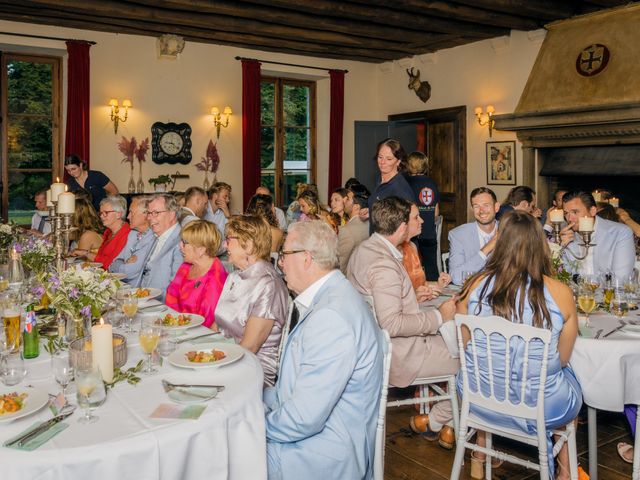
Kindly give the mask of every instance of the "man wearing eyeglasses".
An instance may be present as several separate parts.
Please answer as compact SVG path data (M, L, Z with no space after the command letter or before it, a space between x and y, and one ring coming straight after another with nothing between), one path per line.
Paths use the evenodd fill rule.
M331 477L341 479L372 478L376 423L383 370L383 336L364 300L337 268L337 238L331 227L321 221L292 223L278 260L289 288L298 294L295 301L300 314L299 321L290 334L283 353L277 384L264 390L266 417L267 455L269 478L316 479Z
M143 271L144 263L155 243L156 238L153 232L149 227L146 212L146 205L147 197L141 196L137 196L132 199L127 218L128 218L131 229L129 233L126 245L109 267L109 271L113 273L122 273L126 275L124 280L132 286L138 287L140 283Z
M140 286L147 288L157 288L162 291L161 301L164 301L167 288L183 261L183 256L179 247L180 233L180 226L178 222L178 214L181 208L172 195L166 194L155 194L146 203L147 219L151 229L156 237L156 242L145 262Z

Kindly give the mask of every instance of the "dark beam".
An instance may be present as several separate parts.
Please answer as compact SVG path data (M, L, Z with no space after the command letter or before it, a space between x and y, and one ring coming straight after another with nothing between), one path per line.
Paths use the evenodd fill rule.
M505 13L510 13L517 12L521 15L537 18L545 21L556 20L569 17L576 13L574 4L577 0L563 0L559 1L553 0L455 0L450 3L463 5Z

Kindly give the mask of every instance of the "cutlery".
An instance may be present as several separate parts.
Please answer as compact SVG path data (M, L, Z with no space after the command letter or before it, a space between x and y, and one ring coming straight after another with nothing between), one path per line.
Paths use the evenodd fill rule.
M28 441L43 433L72 414L75 409L75 405L74 408L49 420L42 423L38 426L20 437L9 442L5 442L3 446L15 446L13 445L21 446L25 445Z
M602 333L603 331L603 329L599 329L596 333L594 337L594 339L598 339Z
M620 330L626 326L626 322L625 322L622 320L620 320L620 325L614 329L603 336L602 338L605 338L616 332Z
M217 335L222 334L219 332L210 332L208 333L192 337L185 338L177 340L176 343L178 343L178 344L197 339L202 338L209 336Z
M175 384L164 379L161 381L166 392L176 388L215 388L219 391L223 391L225 388L224 386L207 384Z

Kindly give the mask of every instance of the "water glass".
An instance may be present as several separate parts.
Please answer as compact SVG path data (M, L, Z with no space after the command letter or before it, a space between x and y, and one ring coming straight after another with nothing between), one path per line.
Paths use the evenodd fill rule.
M70 361L70 357L68 351L61 351L53 354L51 358L52 362L52 370L56 382L61 386L63 395L66 399L66 389L69 383L73 380L74 372L73 367Z
M614 294L611 300L610 308L610 312L614 315L620 318L624 317L628 313L629 307L627 299L627 295L621 290L615 290Z
M165 329L163 329L160 334L157 350L159 354L163 359L167 357L176 350L178 345L176 336L171 332Z
M21 352L15 352L4 355L2 359L2 363L0 366L0 377L6 386L13 386L19 384L25 377L27 372L25 367L23 358Z
M106 391L100 371L98 367L85 370L77 370L75 378L77 393L76 393L78 405L85 409L84 415L78 419L78 423L87 424L96 422L100 417L92 414L93 410L103 404L106 398Z

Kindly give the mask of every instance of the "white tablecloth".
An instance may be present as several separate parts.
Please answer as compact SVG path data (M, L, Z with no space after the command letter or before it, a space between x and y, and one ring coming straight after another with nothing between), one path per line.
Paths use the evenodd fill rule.
M26 452L0 447L1 478L10 479L69 479L83 478L120 480L167 479L266 479L266 444L262 398L263 378L262 368L256 357L248 351L240 361L223 367L206 369L202 374L209 382L227 387L217 397L207 403L207 407L198 420L153 419L148 416L162 403L171 403L161 386L160 379L166 376L188 372L165 363L157 375L145 378L135 387L122 382L108 392L106 402L96 410L99 421L89 425L77 424L80 408L65 421L71 424L68 428L33 452ZM30 374L23 383L45 388L51 393L59 391L50 373L49 356L43 349L39 358L26 361ZM0 444L35 423L52 417L47 408L38 413L9 423L0 424ZM132 366L142 356L135 337L128 338L130 360L126 366ZM205 331L204 326L189 330L190 336ZM75 403L75 395L67 395Z

